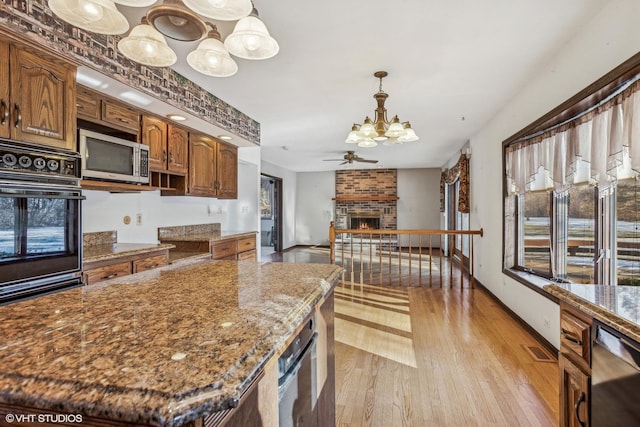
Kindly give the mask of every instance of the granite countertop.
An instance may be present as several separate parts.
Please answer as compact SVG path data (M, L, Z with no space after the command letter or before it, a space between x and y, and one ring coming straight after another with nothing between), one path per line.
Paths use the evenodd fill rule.
M0 313L0 402L63 413L73 413L124 421L174 426L233 405L270 358L274 356L297 327L332 288L342 270L339 266L324 264L263 263L207 260L165 267L115 279L87 287L68 290L5 306Z
M248 232L244 231L227 231L223 230L221 231L217 231L201 233L196 232L182 235L176 235L164 237L160 237L160 240L169 242L172 241L201 242L208 242L219 241L234 238L253 237L258 233L255 231Z
M103 244L87 246L83 247L83 263L86 263L105 260L132 255L142 254L162 249L171 249L176 246L166 243L156 244L148 243L144 244L128 243L114 243L112 244Z
M640 287L632 286L620 286L581 284L549 284L544 287L545 290L559 299L577 308L598 320L627 335L631 338L640 341Z

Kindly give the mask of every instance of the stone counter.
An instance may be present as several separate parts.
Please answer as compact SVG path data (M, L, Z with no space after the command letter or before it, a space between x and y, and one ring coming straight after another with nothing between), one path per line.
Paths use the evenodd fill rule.
M98 261L117 259L122 257L149 253L165 249L169 250L176 247L174 245L165 243L157 244L146 244L124 243L114 243L116 244L111 244L88 246L83 248L83 263L85 264Z
M2 307L0 318L0 406L19 406L39 410L116 420L125 424L178 425L233 406L267 361L274 357L294 331L331 290L341 270L338 266L322 264L261 263L206 260L186 265L169 266L81 288L74 289Z
M572 306L640 342L640 287L630 286L591 285L575 284L551 284L544 287L545 291Z

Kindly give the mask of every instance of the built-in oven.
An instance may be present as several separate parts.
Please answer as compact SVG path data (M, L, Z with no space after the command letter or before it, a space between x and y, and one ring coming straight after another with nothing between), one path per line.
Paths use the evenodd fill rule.
M78 154L45 149L41 147L7 141L0 141L0 305L38 295L81 285L81 202L83 198L79 183L80 159Z
M640 389L640 344L617 331L595 320L592 329L592 353L591 402L590 420L593 427L632 427L640 426L640 404L636 395Z

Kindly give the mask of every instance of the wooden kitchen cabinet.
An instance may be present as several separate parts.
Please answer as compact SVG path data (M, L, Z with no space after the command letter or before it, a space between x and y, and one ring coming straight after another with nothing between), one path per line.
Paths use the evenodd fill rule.
M217 180L216 196L221 199L237 199L237 173L237 147L218 142L217 146L216 169L216 182Z
M99 126L93 130L103 133L105 133L131 140L138 140L139 138L141 124L140 119L140 111L109 97L101 93L79 85L77 91L75 102L77 110L77 118ZM128 137L123 136L127 133Z
M560 383L560 427L589 426L591 367L591 328L592 318L566 304L561 302L560 307L560 352L559 361Z
M4 79L0 86L0 137L9 138L20 141L44 145L73 151L77 151L76 142L76 100L75 67L48 54L2 40L0 44L0 74Z
M187 194L214 197L216 196L216 171L215 167L216 151L216 141L209 137L198 133L190 133L189 144L189 160L188 185Z
M88 285L102 281L141 272L168 265L169 261L169 249L161 249L145 253L133 255L128 255L118 256L107 260L95 261L83 264L83 275L84 283Z
M561 416L560 425L566 427L583 427L589 425L589 402L590 376L585 373L568 358L562 354L559 359L560 383L561 387L560 418Z
M188 167L187 161L188 145L188 132L181 128L172 125L159 118L145 115L142 120L141 141L144 144L149 146L149 160L150 170L165 172L163 171L175 172L184 175Z

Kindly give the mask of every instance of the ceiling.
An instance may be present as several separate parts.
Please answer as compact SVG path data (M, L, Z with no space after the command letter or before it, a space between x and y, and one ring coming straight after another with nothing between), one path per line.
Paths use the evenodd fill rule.
M439 0L355 0L347 1L253 0L261 18L280 45L280 54L266 61L252 61L235 58L239 67L238 74L228 78L206 77L192 70L186 63L185 56L197 43L169 42L179 56L175 69L261 124L261 160L295 171L319 171L350 167L420 168L441 167L461 149L469 139L509 101L562 46L606 4L608 0L454 0L447 2ZM421 140L401 145L359 148L344 141L353 123L362 123L366 115L373 117L376 104L373 98L379 83L372 73L384 69L390 74L383 82L383 89L390 95L386 103L389 118L397 114L403 122L409 120ZM348 149L365 158L379 160L377 165L359 163L345 166L322 160L341 158ZM145 10L118 6L135 26ZM218 23L223 39L232 29L233 23Z

